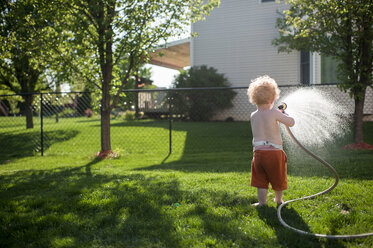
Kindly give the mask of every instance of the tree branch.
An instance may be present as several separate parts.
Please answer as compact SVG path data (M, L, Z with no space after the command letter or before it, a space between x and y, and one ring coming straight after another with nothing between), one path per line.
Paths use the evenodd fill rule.
M130 54L130 58L129 62L130 62L128 67L127 72L121 83L121 87L120 85L118 92L116 94L110 107L112 109L116 106L119 99L120 94L121 94L124 87L128 81L128 79L130 75L132 68L133 70L134 62L134 57L135 55L132 51Z
M89 20L96 29L98 29L97 23L95 22L94 18L90 15L89 11L87 11L85 10L89 7L82 5L77 6L79 7L71 6L73 5L67 3L68 5L68 9L69 9L71 14L72 14L79 19L81 20L83 19L79 17L81 16L70 10L74 9L80 12L89 19Z
M0 71L0 75L2 80L2 84L6 86L12 91L16 92L16 87L15 89L14 85L12 85L7 77Z

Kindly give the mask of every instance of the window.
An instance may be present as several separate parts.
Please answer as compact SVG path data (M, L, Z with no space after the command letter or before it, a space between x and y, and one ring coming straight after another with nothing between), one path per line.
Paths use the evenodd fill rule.
M303 84L310 84L310 52L308 51L301 51L300 54L300 83Z
M337 73L337 68L339 64L339 61L332 57L321 55L321 83L324 84L331 84L336 83L338 82Z

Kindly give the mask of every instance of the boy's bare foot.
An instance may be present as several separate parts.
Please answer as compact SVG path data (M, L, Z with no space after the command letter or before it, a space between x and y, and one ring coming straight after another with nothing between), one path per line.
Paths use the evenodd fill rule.
M257 202L257 203L250 204L253 206L257 207L266 206L266 204L261 203Z
M276 201L276 199L273 200L278 206L284 203L284 201L283 200L279 201Z

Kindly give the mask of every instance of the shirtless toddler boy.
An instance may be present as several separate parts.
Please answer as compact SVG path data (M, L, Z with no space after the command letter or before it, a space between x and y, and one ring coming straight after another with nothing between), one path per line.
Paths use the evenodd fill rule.
M267 204L267 194L269 183L270 183L275 193L275 202L279 204L283 203L282 195L284 190L287 189L287 180L286 163L287 159L282 147L282 141L279 123L282 123L287 126L293 126L295 123L294 119L276 108L273 108L275 100L279 98L280 91L274 79L267 76L262 76L253 80L249 87L248 91L249 101L257 106L257 110L252 113L250 118L253 137L253 144L254 150L251 171L251 185L257 188L259 202L252 205L261 206Z

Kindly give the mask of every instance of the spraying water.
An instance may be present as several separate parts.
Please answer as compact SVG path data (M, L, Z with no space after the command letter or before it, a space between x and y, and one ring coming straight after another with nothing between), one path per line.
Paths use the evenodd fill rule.
M287 104L286 112L295 119L295 126L291 128L294 134L302 144L309 146L321 146L327 142L333 141L335 138L343 136L346 132L348 127L348 114L345 107L340 104L337 104L331 97L319 90L312 88L300 88L285 96L281 101ZM292 143L287 136L284 141L288 143Z
M344 110L344 108L336 104L331 99L326 97L320 92L314 89L300 89L287 96L284 100L291 106L296 106L292 108L289 108L288 113L296 119L296 123L298 122L298 129L294 129L303 140L303 142L310 144L323 144L326 140L331 141L336 135L340 135L346 127L344 120L347 115ZM328 188L315 194L287 201L281 204L277 210L277 215L280 222L283 226L300 234L323 238L334 239L347 239L368 237L373 236L373 233L366 233L346 235L332 235L313 233L302 230L289 225L283 219L281 215L281 211L283 207L290 203L301 200L312 199L317 196L323 195L331 191L337 186L339 179L337 171L327 162L306 148L294 134L292 130L286 126L286 130L293 141L304 151L311 157L318 161L331 171L335 178L334 184ZM279 109L285 110L289 105L285 104L279 107ZM306 139L312 139L310 141Z

